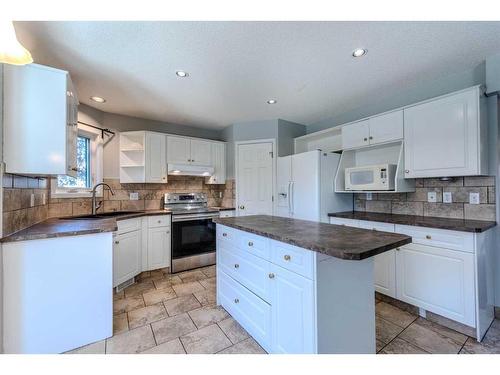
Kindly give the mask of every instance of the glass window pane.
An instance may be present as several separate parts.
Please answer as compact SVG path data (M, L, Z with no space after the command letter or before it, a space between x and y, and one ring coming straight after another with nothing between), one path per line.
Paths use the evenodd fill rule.
M76 178L64 175L58 175L58 187L75 188L91 188L90 157L90 139L82 136L78 136L77 141L77 167L78 169Z

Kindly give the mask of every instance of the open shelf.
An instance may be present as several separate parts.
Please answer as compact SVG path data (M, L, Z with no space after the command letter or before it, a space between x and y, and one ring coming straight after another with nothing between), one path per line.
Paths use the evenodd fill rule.
M340 152L342 148L341 128L339 127L332 128L305 135L300 137L295 138L294 143L294 153L300 153L315 150L320 150L326 152Z
M124 132L120 133L120 153L119 157L120 161L120 182L125 183L135 183L144 182L145 176L145 131L138 131L136 132Z

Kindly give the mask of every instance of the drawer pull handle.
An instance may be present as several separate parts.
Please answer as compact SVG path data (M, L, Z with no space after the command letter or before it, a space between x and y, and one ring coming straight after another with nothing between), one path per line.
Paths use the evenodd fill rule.
M235 304L239 303L239 299L235 298L237 299L234 299L234 303L237 303Z
M234 268L238 269L239 268L239 264L235 264L234 267Z
M223 237L227 237L227 233L223 233L222 235Z
M431 235L426 235L426 239L430 240L432 238Z
M275 276L274 273L271 273L268 275L270 279L274 279Z
M253 246L253 242L248 242L248 246L251 246L249 247Z
M291 260L291 256L289 255L284 255L284 260L286 261L290 261Z
M161 222L161 220L158 220L157 223L160 224Z

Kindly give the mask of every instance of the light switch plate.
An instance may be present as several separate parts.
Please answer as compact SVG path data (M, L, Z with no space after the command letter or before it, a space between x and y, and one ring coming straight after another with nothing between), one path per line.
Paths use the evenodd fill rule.
M452 193L450 192L443 192L443 202L446 203L452 203Z
M427 195L427 201L430 203L436 203L437 201L437 193L435 192L428 192Z
M366 193L366 200L372 200L373 198L373 194L371 193Z
M33 194L31 194L30 199L30 207L33 207L35 204L35 195Z
M130 193L129 198L130 196L130 200L138 200L139 198L139 196L137 192L132 192L134 193Z
M480 194L476 192L473 192L469 193L469 203L472 204L479 204L480 202Z

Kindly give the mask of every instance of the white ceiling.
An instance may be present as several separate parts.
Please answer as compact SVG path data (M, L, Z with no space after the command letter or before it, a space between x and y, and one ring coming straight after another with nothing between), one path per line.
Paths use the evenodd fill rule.
M35 62L67 69L75 81L80 101L105 111L168 122L218 129L236 122L280 118L308 125L354 108L371 97L387 96L393 90L400 90L423 79L430 79L472 68L490 55L500 51L500 22L15 22L19 40L32 52ZM369 52L364 58L353 59L350 52L357 47L367 48ZM106 104L97 104L88 100L93 94L107 98ZM189 78L179 79L174 72L181 69L189 72ZM274 106L265 103L270 97L279 100Z

